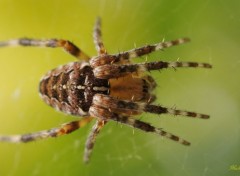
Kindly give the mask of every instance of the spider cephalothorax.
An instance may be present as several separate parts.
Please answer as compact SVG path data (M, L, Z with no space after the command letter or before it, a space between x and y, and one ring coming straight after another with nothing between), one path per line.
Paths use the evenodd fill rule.
M83 117L79 120L64 124L60 127L29 134L6 136L0 136L0 141L9 142L27 142L50 137L55 137L73 132L88 123L95 117L96 122L87 140L84 157L84 161L88 162L98 133L107 122L112 120L137 128L146 132L151 132L170 139L185 145L190 145L189 142L161 129L153 126L134 117L136 115L146 112L157 114L167 114L187 116L195 118L208 119L208 115L158 106L153 104L156 96L152 94L152 90L156 87L156 83L152 77L146 74L146 71L155 70L159 70L165 68L188 67L194 67L211 68L212 66L206 63L186 62L167 62L159 61L134 64L130 62L131 58L139 57L155 51L188 42L189 38L181 38L176 40L149 45L113 55L107 53L101 38L100 19L98 18L95 25L94 32L94 42L99 56L90 58L72 43L66 40L54 39L46 40L42 40L23 38L4 42L0 42L0 47L17 45L30 46L61 47L69 53L82 61L74 62L64 65L50 71L41 79L39 87L40 95L45 102L54 108L65 113Z

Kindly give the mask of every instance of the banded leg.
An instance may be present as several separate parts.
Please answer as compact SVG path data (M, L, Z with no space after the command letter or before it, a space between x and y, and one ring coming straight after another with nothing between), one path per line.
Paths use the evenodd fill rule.
M145 96L143 96L143 98L139 100L135 101L134 96L131 101L134 102L140 102L141 103L142 102L148 104L150 104L154 102L157 98L155 95L151 94L145 94Z
M129 61L129 59L135 58L138 57L149 54L155 51L161 50L169 47L178 45L183 44L190 41L190 39L188 38L181 38L174 40L170 41L162 42L155 44L149 45L134 49L121 53L112 55L100 56L93 58L92 58L90 62L91 66L95 68L96 67L103 65L117 63L125 63Z
M93 127L92 130L89 135L86 142L84 154L84 162L87 163L90 159L91 154L94 147L95 141L96 143L96 138L100 131L104 126L107 122L108 121L101 120L97 120L97 121Z
M104 46L101 36L102 36L101 27L101 19L98 17L95 24L93 33L93 37L95 46L98 53L98 55L108 54L107 53L107 52Z
M101 106L105 108L111 107L111 111L118 110L126 110L136 112L136 111L141 113L143 112L147 112L157 114L168 114L185 116L195 118L205 119L209 119L209 115L202 114L188 111L172 109L173 108L168 108L160 106L154 105L149 104L144 102L133 102L129 101L121 100L111 97L107 95L100 94L96 94L93 98L93 104L98 105L96 106Z
M12 135L4 136L0 135L0 141L2 142L19 143L23 142L24 143L32 141L36 141L36 140L48 138L52 137L56 137L71 133L72 132L84 126L89 123L92 119L92 117L86 117L88 118L84 118L78 121L74 121L69 123L63 124L62 126L55 128L53 128L49 130L45 130L33 133L26 134L20 135Z
M149 75L146 75L141 78L147 83L148 87L148 88L150 91L154 89L157 85L157 84L153 78Z
M123 124L125 124L132 127L137 128L143 131L148 132L154 133L161 136L168 138L176 142L178 142L182 144L187 146L190 145L190 142L186 141L187 140L182 139L175 135L165 131L159 128L157 128L149 124L139 120L132 118L132 117L120 115L116 113L112 112L109 111L109 110L99 106L98 106L95 105L90 107L89 111L91 115L97 118L107 120L111 120L119 122Z
M143 63L135 64L129 64L123 65L111 64L100 66L94 69L94 75L99 78L104 79L116 78L124 76L127 74L132 73L143 73L147 71L155 70L159 70L165 68L187 67L200 68L212 68L212 65L211 65L207 63L187 62L167 62L160 61L156 62Z
M45 39L47 40L41 39L35 39L25 38L21 38L19 39L15 39L7 41L4 41L0 42L0 47L20 46L26 46L45 47L49 47L53 48L60 47L70 54L79 59L87 61L90 59L84 52L71 42L67 40L57 39Z

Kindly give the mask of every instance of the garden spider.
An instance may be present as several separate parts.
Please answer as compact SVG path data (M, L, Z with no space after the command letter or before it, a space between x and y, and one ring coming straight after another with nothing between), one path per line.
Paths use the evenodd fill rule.
M151 132L188 146L189 142L175 135L165 131L161 128L157 128L147 123L137 119L133 116L146 112L157 114L168 114L185 116L203 119L209 119L208 115L158 106L152 104L156 98L151 92L156 86L154 79L145 73L152 70L159 70L165 68L188 67L194 67L211 68L212 66L206 63L186 62L167 62L159 61L134 64L130 62L130 59L142 56L153 52L159 50L188 42L189 38L182 38L175 40L149 45L112 55L108 54L101 39L101 29L100 18L97 18L93 35L94 41L98 55L91 58L88 56L76 46L68 40L56 39L43 40L23 38L0 42L0 47L13 46L19 46L56 47L61 47L70 54L82 61L73 62L59 67L50 71L41 79L39 87L40 95L45 102L54 108L65 113L77 116L82 118L79 120L64 124L59 127L33 133L20 135L4 135L0 136L0 141L16 143L19 142L28 142L51 137L56 137L68 134L82 127L95 118L96 122L91 131L86 143L84 155L84 161L88 162L98 134L107 122L112 120L141 130L145 132Z

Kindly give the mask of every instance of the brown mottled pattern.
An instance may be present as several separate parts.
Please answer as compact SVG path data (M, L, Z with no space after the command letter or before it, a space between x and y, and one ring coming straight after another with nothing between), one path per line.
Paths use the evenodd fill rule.
M66 112L75 115L87 115L89 108L91 105L93 96L97 93L108 94L108 91L94 90L93 91L93 87L105 87L109 89L108 80L101 80L94 77L93 73L92 68L87 65L84 65L78 62L74 62L76 63L71 63L66 66L54 69L43 78L40 83L39 89L41 94L47 96L50 100L50 105L55 108L57 106L58 109L65 112L66 108L63 108L61 104L67 104L71 109L67 110L70 112ZM79 107L85 113L87 114L82 114L79 112ZM84 89L79 89L78 86L84 86ZM88 79L88 81L85 80Z

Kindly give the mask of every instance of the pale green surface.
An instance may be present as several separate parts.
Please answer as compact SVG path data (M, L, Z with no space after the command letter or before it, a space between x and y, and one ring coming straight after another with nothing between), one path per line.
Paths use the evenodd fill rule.
M179 135L191 141L192 147L185 147L175 143L151 134L146 134L133 129L110 122L99 136L90 165L85 166L82 161L85 140L92 124L70 135L56 139L52 139L26 144L0 144L0 176L57 175L122 175L126 176L139 175L148 176L167 175L197 175L202 176L239 175L240 171L229 171L231 165L240 165L240 109L240 87L239 70L240 62L239 51L240 37L239 33L240 25L240 1L215 1L205 0L197 2L189 0L182 1L130 0L118 1L106 0L102 1L92 0L84 1L78 0L60 1L0 0L0 40L20 37L49 38L55 37L68 39L74 42L90 55L96 54L92 40L92 29L97 15L102 17L103 25L103 38L108 51L112 53L133 48L135 43L139 46L160 41L164 38L168 40L188 35L193 41L189 44L169 49L149 56L148 60L173 60L210 62L215 67L211 70L195 69L181 69L151 73L160 85L156 92L159 98L157 102L164 105L210 114L211 120L200 120L181 117L161 116L146 114L141 119ZM38 96L37 88L40 77L49 70L59 65L76 60L59 49L19 48L0 48L0 134L9 134L31 132L50 128L75 119L56 112L42 102Z

